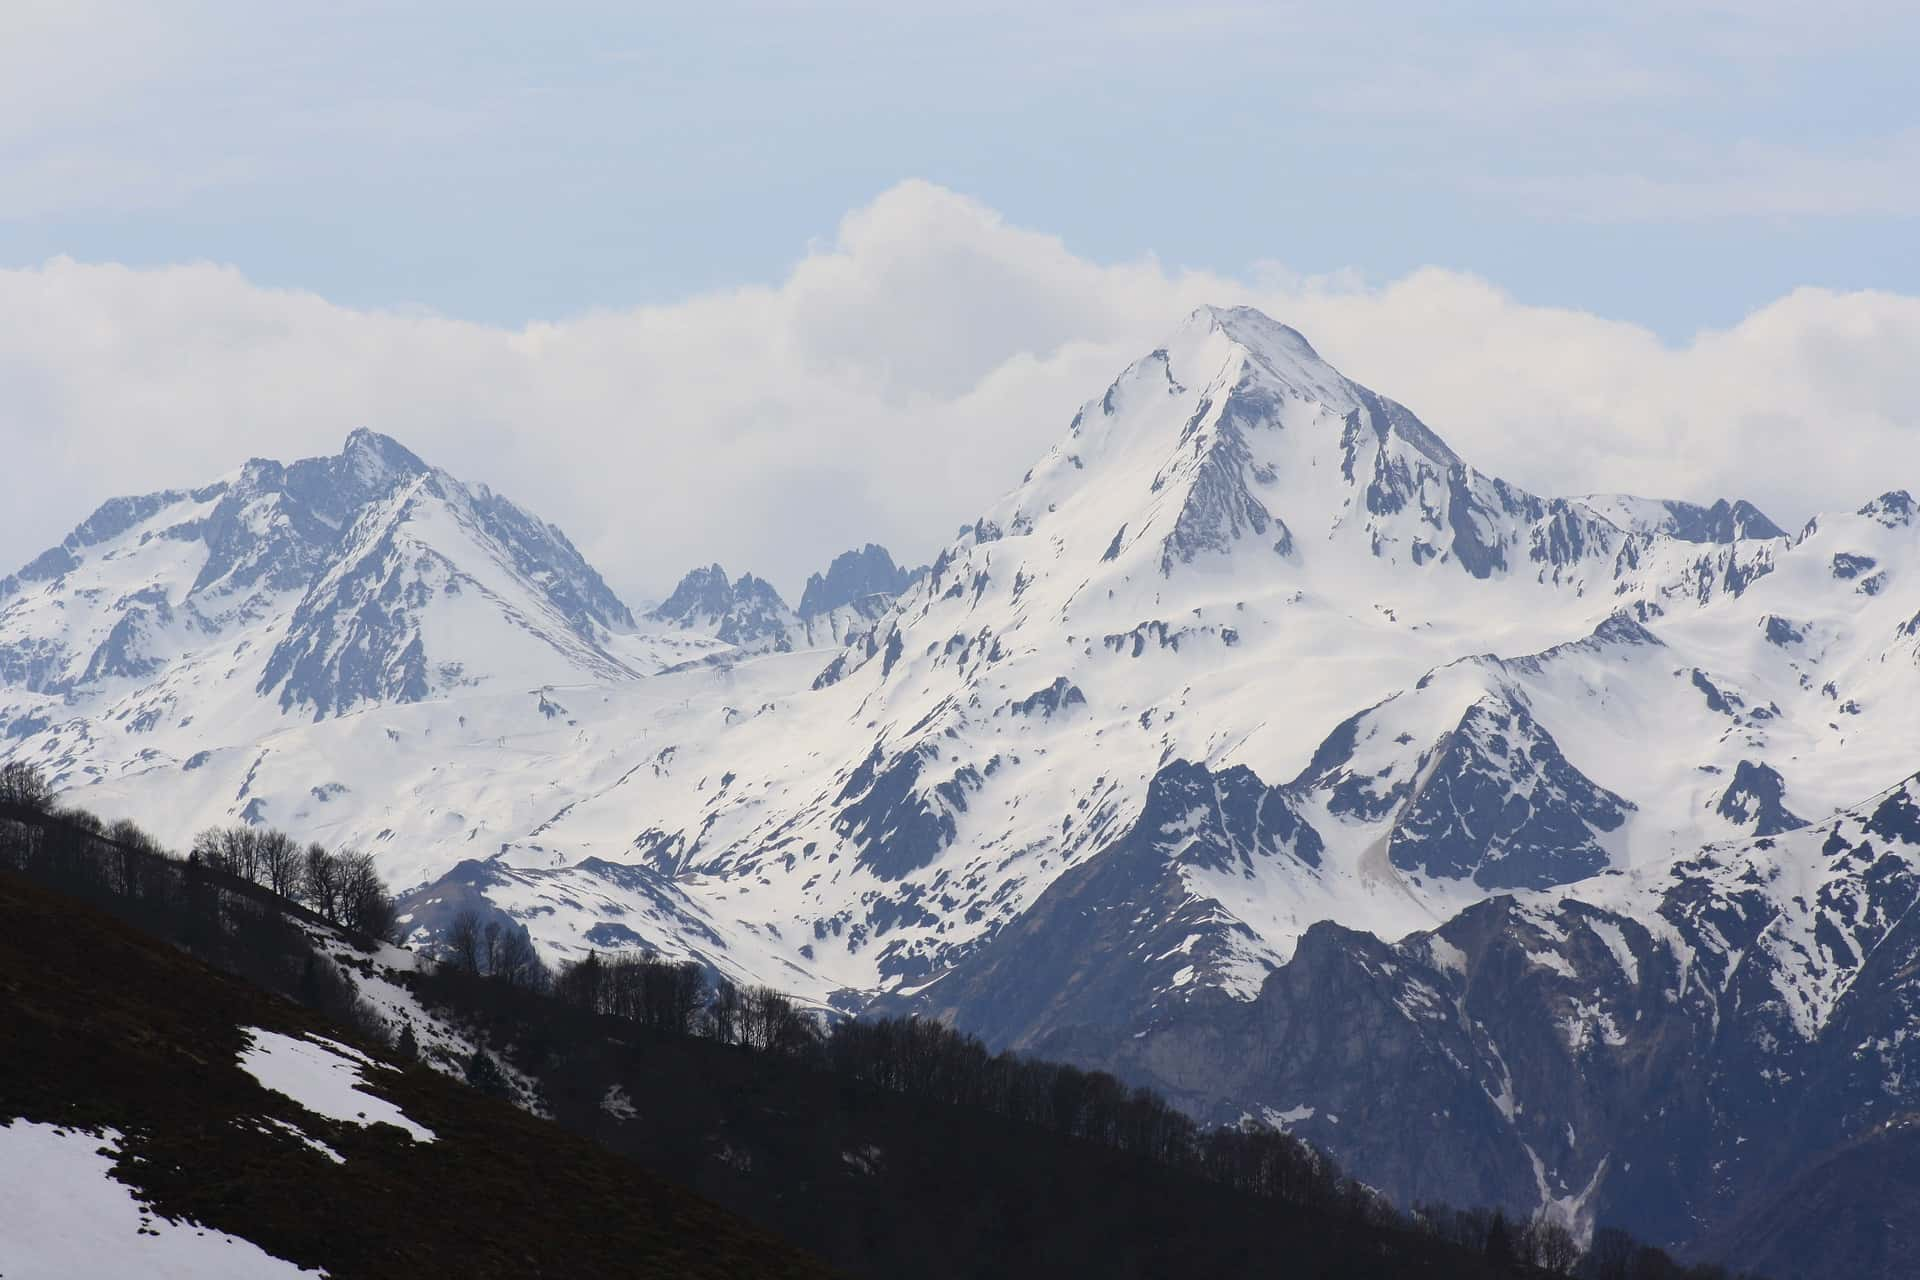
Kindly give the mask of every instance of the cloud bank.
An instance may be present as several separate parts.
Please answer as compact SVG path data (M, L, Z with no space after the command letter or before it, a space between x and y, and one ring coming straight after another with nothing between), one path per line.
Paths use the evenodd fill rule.
M778 283L510 330L408 311L352 309L309 293L265 288L218 264L142 269L60 260L0 274L0 438L12 483L0 516L0 562L26 561L110 495L204 482L254 455L286 458L333 451L355 425L383 430L464 479L488 483L562 526L619 589L633 598L664 593L687 566L714 561L767 576L789 593L837 551L869 539L919 559L1016 480L1114 374L1202 302L1249 303L1302 330L1346 374L1409 405L1474 464L1546 494L1622 490L1672 497L1748 496L1786 524L1920 480L1920 298L1800 289L1719 330L1672 347L1639 325L1520 301L1473 275L1428 268L1383 285L1295 277L1276 267L1242 280L1168 269L1155 260L1095 263L965 197L923 182L905 182L844 217L833 243L813 247Z

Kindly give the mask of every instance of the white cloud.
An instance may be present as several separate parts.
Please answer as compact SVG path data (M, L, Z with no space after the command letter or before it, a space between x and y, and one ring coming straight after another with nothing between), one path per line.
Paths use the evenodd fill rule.
M1476 464L1546 493L1622 489L1693 498L1744 493L1786 522L1920 480L1920 298L1803 290L1676 349L1639 326L1519 301L1475 277L1429 268L1382 287L1264 275L1245 283L1168 269L1154 261L1096 264L970 200L924 183L905 183L848 215L834 244L816 247L778 284L509 330L416 313L354 310L305 293L268 289L214 264L141 270L60 260L0 274L0 431L16 482L0 515L0 560L23 562L111 494L200 482L254 454L287 457L333 450L353 425L383 429L462 477L490 483L564 526L622 590L662 592L688 564L713 560L770 576L786 591L841 548L871 537L918 558L1015 480L1063 429L1072 411L1200 301L1251 302L1301 329L1348 374L1408 404Z

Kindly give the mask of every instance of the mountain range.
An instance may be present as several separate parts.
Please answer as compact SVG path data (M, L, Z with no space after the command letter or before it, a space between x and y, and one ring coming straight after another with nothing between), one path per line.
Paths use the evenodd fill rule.
M113 500L0 586L0 755L34 761L89 809L138 817L177 842L205 824L247 820L376 852L423 944L468 907L501 915L553 958L644 947L840 1010L938 1015L1001 1046L1079 1060L1152 1085L1211 1122L1255 1118L1305 1135L1398 1201L1435 1197L1621 1224L1680 1247L1734 1224L1793 1176L1900 1125L1912 1098L1906 961L1920 847L1911 707L1920 675L1915 502L1897 490L1787 532L1745 500L1538 495L1473 467L1407 408L1341 375L1298 333L1254 310L1199 309L1087 403L1028 474L916 570L872 545L838 558L790 608L762 578L702 567L636 617L554 526L364 430L332 458L251 463L204 488Z

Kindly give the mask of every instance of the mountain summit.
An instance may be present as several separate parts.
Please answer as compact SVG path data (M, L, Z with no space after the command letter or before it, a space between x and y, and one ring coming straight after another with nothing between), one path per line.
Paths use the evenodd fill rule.
M0 585L0 743L27 750L65 786L186 770L223 783L225 802L189 801L195 820L231 817L295 825L307 808L265 796L255 768L276 754L255 745L283 731L289 718L321 721L359 711L560 683L622 683L702 652L706 641L641 634L629 612L561 531L483 486L468 486L387 436L359 428L337 454L287 463L257 458L204 487L111 500L64 539ZM334 770L310 760L299 767Z
M813 618L840 608L858 606L877 597L889 600L905 591L923 569L911 571L895 565L891 556L884 547L869 543L862 548L845 552L835 558L825 573L809 575L798 609L800 617Z
M633 629L633 617L561 533L483 486L469 488L388 437L363 428L352 432L339 454L287 464L259 458L203 489L156 493L110 502L0 590L11 601L0 624L0 662L28 692L90 700L135 694L143 717L165 717L178 692L128 686L170 668L185 670L237 643L259 661L253 689L282 707L325 717L363 704L413 701L496 677L620 678L635 673L616 638Z

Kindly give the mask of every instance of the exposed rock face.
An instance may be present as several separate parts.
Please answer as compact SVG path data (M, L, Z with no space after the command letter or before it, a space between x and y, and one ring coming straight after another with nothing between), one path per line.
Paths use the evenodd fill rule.
M1884 494L1861 508L1859 514L1869 518L1887 528L1897 528L1909 526L1914 522L1916 511L1915 499L1905 490L1896 490Z
M863 634L926 569L910 571L896 567L884 548L868 543L863 549L838 555L825 575L811 574L798 611L791 610L772 585L748 573L729 583L726 571L718 563L687 572L670 596L647 615L649 621L707 635L745 652L785 652L843 644Z
M1633 805L1594 783L1567 762L1556 744L1518 702L1480 701L1467 710L1428 778L1395 825L1388 849L1393 865L1438 876L1469 876L1485 888L1548 887L1584 878L1605 868L1609 860L1595 833L1617 830Z
M1144 810L1129 830L1095 857L1057 878L1028 912L997 934L993 942L912 1002L884 1001L882 1010L922 1008L955 1021L999 1045L1030 1047L1060 1027L1101 1028L1112 1034L1153 1022L1158 1014L1245 967L1246 930L1220 914L1217 904L1195 887L1216 876L1243 877L1310 871L1319 865L1324 846L1282 789L1267 786L1243 766L1216 773L1194 762L1176 761L1155 775Z
M1227 1123L1250 1113L1312 1138L1402 1203L1444 1198L1530 1207L1548 1202L1577 1222L1624 1221L1678 1244L1819 1157L1846 1134L1902 1113L1914 1052L1895 1030L1916 1012L1920 986L1912 961L1920 952L1920 778L1866 806L1806 830L1704 855L1657 875L1614 882L1606 905L1547 894L1489 899L1430 931L1393 943L1331 924L1314 925L1250 1002L1202 988L1186 999L1139 1000L1118 1018L1101 1015L1125 1001L1077 993L1110 982L1120 968L1099 956L1135 935L1102 922L1149 904L1134 896L1088 893L1104 876L1137 886L1149 878L1120 869L1139 852L1127 844L1060 879L1031 915L918 1000L1006 1042L1103 1066L1166 1091L1201 1117ZM1785 867L1819 868L1809 895L1780 878ZM1039 939L1049 933L1069 941L1049 959ZM1029 987L1012 981L1008 968L1042 978ZM1136 951L1152 953L1158 939L1141 933Z
M1348 721L1324 742L1295 787L1324 794L1331 814L1371 822L1393 817L1386 848L1393 866L1435 877L1468 878L1486 888L1546 887L1585 878L1607 867L1608 857L1597 835L1619 829L1634 804L1598 785L1571 765L1519 697L1505 691L1481 697L1466 708L1456 725L1408 767L1375 771L1370 753L1365 764L1357 762L1361 732L1375 732L1371 712Z
M442 474L429 472L409 478L346 527L331 564L300 601L283 638L270 655L257 687L285 708L308 707L319 717L363 704L417 701L466 677L443 662L436 667L425 643L426 619L445 599L479 595L512 627L548 646L580 671L610 680L634 673L602 644L614 629L632 628L632 616L558 530L539 522L484 488L469 490ZM504 558L514 585L534 584L530 600L517 599L491 580ZM420 538L421 527L454 526L450 548ZM463 557L461 543L481 554Z
M1009 704L1009 711L1014 715L1051 717L1079 706L1085 706L1087 701L1082 691L1062 675L1046 687Z
M497 861L472 859L459 863L434 882L401 896L396 905L417 937L444 937L457 916L470 912L485 922L494 919L509 928L526 932L528 912L510 913L497 905L497 898L510 897L529 903L569 902L592 916L575 922L588 946L616 950L629 948L695 960L717 975L727 972L714 962L724 958L728 943L708 925L705 912L671 881L642 868L589 859L559 870L517 868Z
M1844 553L1836 553L1831 560L1833 576L1843 580L1852 580L1868 576L1878 563L1872 557L1855 555Z
M1742 760L1737 767L1735 775L1715 809L1732 824L1751 830L1755 836L1769 836L1807 826L1806 820L1790 812L1784 804L1785 784L1780 774L1769 765Z
M1920 1138L1909 1117L1880 1124L1787 1177L1783 1183L1752 1194L1737 1211L1689 1248L1690 1255L1756 1275L1898 1280L1912 1271L1911 1243L1920 1233Z
M890 759L879 747L856 769L838 795L839 810L834 829L858 847L858 862L883 881L898 881L929 864L953 839L956 831L955 815L966 811L968 794L981 788L982 776L970 766L944 767L939 749L930 744Z
M1658 534L1686 542L1705 544L1725 544L1746 539L1766 540L1787 537L1785 531L1745 499L1718 499L1708 507L1681 501L1640 499L1624 495L1597 495L1582 502L1635 532Z
M845 552L835 558L824 575L816 572L808 578L798 608L799 617L810 620L840 608L884 606L903 592L926 569L910 570L896 566L886 548L870 543L860 549Z
M647 614L651 620L686 624L702 618L714 618L727 614L733 606L734 594L727 573L719 563L696 568L687 572L670 595Z
M711 634L725 643L747 651L792 651L794 618L774 587L749 573L730 583L725 570L717 564L689 571L668 598L648 614L648 620Z

